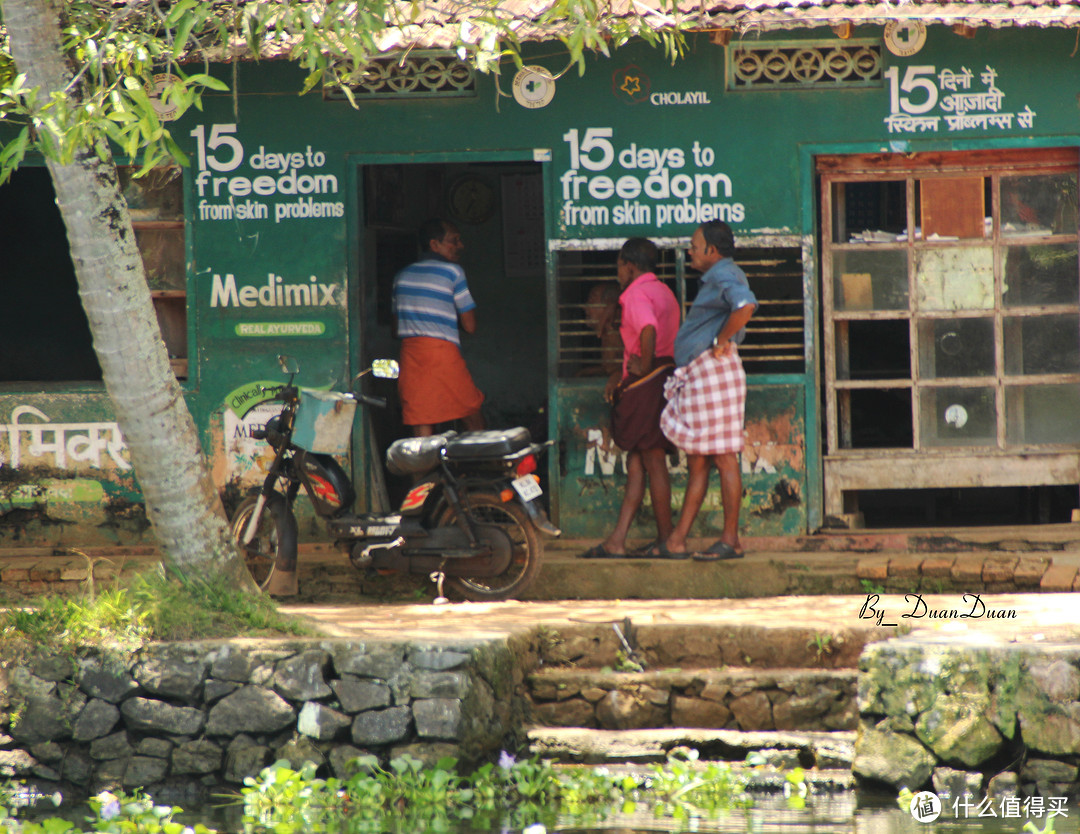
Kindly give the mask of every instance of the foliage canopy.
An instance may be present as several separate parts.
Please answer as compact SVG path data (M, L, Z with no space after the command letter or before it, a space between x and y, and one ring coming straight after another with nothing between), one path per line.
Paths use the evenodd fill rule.
M249 60L284 59L296 62L307 74L301 94L327 83L341 88L355 107L350 90L372 59L390 49L405 51L418 39L435 37L485 73L497 73L508 61L519 67L525 41L558 40L568 52L565 71L574 66L583 74L589 52L604 54L635 37L662 48L673 60L683 52L682 29L692 21L665 0L654 10L644 4L628 4L626 13L615 14L609 4L592 0L555 0L534 14L532 4L474 0L448 6L413 0L313 0L304 3L281 0L177 0L132 0L122 3L105 0L53 0L49 5L63 12L64 51L76 73L67 90L44 97L17 72L5 37L0 29L0 122L16 126L15 136L0 147L0 184L33 148L66 165L80 148L94 147L96 138L107 137L122 154L141 164L143 172L170 159L186 164L185 156L155 109L166 106L181 115L191 107L199 109L205 91L228 91L229 85L210 71L211 64ZM77 84L79 96L68 95Z

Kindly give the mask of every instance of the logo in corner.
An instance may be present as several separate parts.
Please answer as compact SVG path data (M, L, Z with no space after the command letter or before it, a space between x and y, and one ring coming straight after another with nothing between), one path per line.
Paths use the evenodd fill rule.
M918 822L927 823L936 820L940 815L942 806L938 795L929 791L921 791L912 797L909 808L912 817Z
M616 98L628 103L637 104L648 100L651 89L651 82L648 76L637 65L631 64L614 72L612 78L612 92Z

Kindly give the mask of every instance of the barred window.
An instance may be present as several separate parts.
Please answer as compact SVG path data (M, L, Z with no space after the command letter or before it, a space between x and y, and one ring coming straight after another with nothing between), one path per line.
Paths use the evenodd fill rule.
M558 339L558 378L606 377L621 367L622 347L618 332L618 298L620 290L615 277L618 248L584 250L566 249L556 252ZM748 326L747 339L739 350L748 374L805 373L804 315L801 249L795 247L743 248L737 249L733 260L743 269L761 305ZM697 293L700 275L686 269L685 248L660 248L657 276L671 287L683 305L685 315Z

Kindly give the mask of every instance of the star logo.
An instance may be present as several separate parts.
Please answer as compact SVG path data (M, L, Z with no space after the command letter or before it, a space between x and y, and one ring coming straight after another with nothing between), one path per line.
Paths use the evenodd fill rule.
M651 87L651 83L648 77L638 66L631 64L616 71L612 77L612 91L616 98L634 104L647 101Z

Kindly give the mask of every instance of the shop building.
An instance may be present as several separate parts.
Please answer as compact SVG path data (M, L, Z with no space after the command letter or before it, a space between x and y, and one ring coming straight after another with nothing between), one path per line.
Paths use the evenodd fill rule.
M1025 504L1018 521L1069 520L1080 482L1080 282L1077 181L1080 170L1080 3L771 5L717 3L676 62L641 42L588 58L586 72L561 74L566 53L555 41L526 45L524 69L493 77L475 73L433 35L409 51L377 60L351 106L340 89L298 95L304 75L285 60L218 68L236 92L212 97L169 127L193 164L124 182L164 337L218 484L229 501L261 478L266 451L250 432L273 412L261 388L279 382L278 353L299 358L302 385L340 389L374 357L397 355L389 325L393 273L416 257L415 228L429 216L446 216L463 232L465 269L478 306L479 331L462 344L493 427L526 424L537 437L555 439L545 483L554 519L570 537L598 536L612 523L621 495L622 457L611 443L601 391L620 347L598 324L614 285L616 251L627 236L649 236L662 248L661 274L688 308L698 281L684 248L699 221L722 218L736 230L739 262L762 302L742 351L749 382L743 475L745 535L782 537L924 509L933 522L966 494ZM30 161L0 191L1 279L6 297L0 313L0 542L137 542L148 536L134 471L101 382L46 170ZM404 432L394 409L357 419L350 462L363 506L394 497L398 486L380 473L380 448ZM718 488L699 517L703 536L721 527ZM682 461L672 458L676 502L684 485Z

